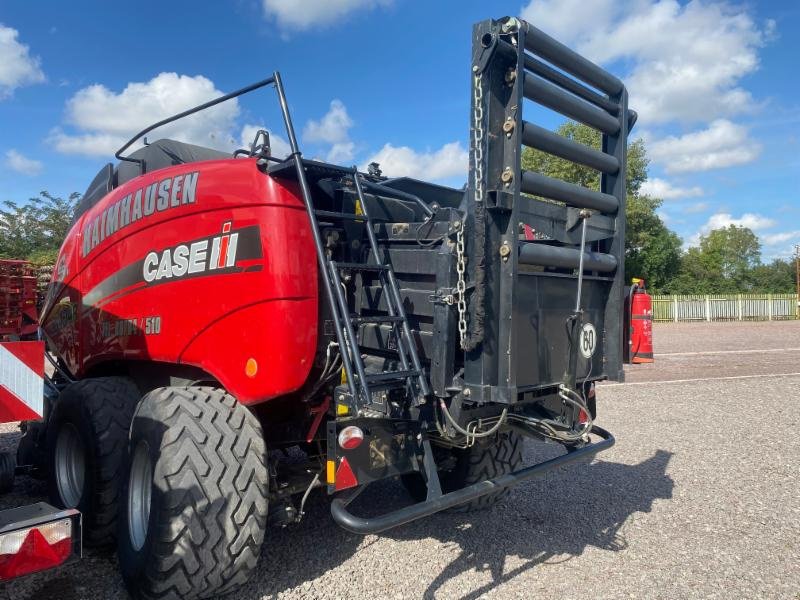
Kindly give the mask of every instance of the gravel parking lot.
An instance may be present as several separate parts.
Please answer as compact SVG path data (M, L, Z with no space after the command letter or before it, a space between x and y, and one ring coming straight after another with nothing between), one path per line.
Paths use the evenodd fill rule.
M360 537L341 530L330 519L325 497L315 497L303 524L269 531L258 573L236 599L283 598L507 598L800 598L800 439L795 431L800 383L800 322L664 324L655 327L656 364L630 367L626 384L604 384L599 391L600 424L617 435L617 445L590 464L573 466L521 485L493 512L464 515L441 514L377 536ZM83 560L52 575L33 576L0 589L0 598L25 599L125 598L113 557L89 551ZM358 500L363 511L396 507L407 500L399 483L376 485ZM0 499L0 508L43 498L44 484L20 477L13 493ZM529 443L526 453L530 462L559 454L558 446ZM16 435L8 425L0 434L0 446L13 445Z

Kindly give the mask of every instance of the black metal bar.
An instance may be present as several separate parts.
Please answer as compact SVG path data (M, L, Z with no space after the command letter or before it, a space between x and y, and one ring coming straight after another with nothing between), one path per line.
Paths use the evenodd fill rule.
M606 97L590 89L539 60L526 54L524 57L524 67L528 70L595 105L605 110L613 115L618 116L619 106Z
M318 217L322 217L334 219L339 220L362 221L367 221L366 217L362 214L363 215L344 213L340 213L333 211L319 210L315 210L315 215Z
M115 156L118 160L132 162L142 164L143 160L121 156L121 153L131 146L138 139L153 130L157 128L213 106L271 84L275 83L279 76L277 71L273 76L217 98L162 120L140 131L125 144L121 148L116 151Z
M617 198L611 195L589 189L579 185L570 183L531 171L523 171L521 177L521 189L525 193L541 196L566 203L571 206L593 209L605 213L615 213L619 205Z
M373 316L367 316L353 315L351 317L351 321L354 325L369 324L396 323L402 322L402 317L389 315Z
M347 506L356 496L338 497L332 501L331 510L332 517L337 524L348 531L359 534L375 534L419 519L535 478L540 477L554 469L585 460L604 450L611 448L615 442L613 434L595 425L591 431L600 436L603 440L588 445L574 451L506 475L474 484L465 488L376 517L359 517L348 511Z
M366 375L367 380L371 383L377 383L389 381L406 379L412 377L416 377L420 375L420 371L414 370L403 370L401 371L388 371L377 373L371 373Z
M328 270L323 241L316 218L310 190L305 174L301 153L298 146L280 75L275 71L273 78L291 150L291 159L294 161L298 180L301 189L303 200L309 220L314 241L318 264L321 271L324 286L331 311L334 325L340 347L340 353L347 378L347 384L354 401L358 402L358 394L355 386L353 368L346 346L349 340L345 336L342 326L343 316L339 308L331 283L331 277Z
M387 196L408 200L414 202L420 206L426 216L430 217L434 214L432 209L422 199L415 195L393 188L365 180L360 183L364 188L375 191Z
M363 271L384 271L389 270L387 266L383 264L356 263L340 262L332 262L337 268L350 270Z
M610 135L616 134L620 127L618 119L604 111L566 91L554 84L536 75L525 73L524 78L524 96L570 118L574 119Z
M567 160L585 165L602 172L611 173L616 173L619 168L618 160L614 157L557 134L531 123L523 121L522 144L558 156Z
M618 95L624 87L620 80L589 60L580 55L527 22L522 21L521 27L525 29L525 45L526 49L537 54L553 64L576 76L600 90L610 95Z
M533 242L523 242L520 247L519 262L523 264L575 269L579 268L581 256L580 250L575 248L554 246ZM612 272L616 270L618 263L615 255L593 252L583 252L583 265L586 270L605 272Z
M417 204L425 214L426 217L433 215L433 211L429 205L421 198L407 192L376 183L373 181L362 180L361 185L367 189L379 192L384 195L403 200L408 200Z

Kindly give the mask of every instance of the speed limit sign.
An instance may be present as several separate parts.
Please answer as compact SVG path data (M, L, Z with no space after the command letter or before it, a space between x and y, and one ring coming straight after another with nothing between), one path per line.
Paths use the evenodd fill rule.
M582 327L579 336L579 347L582 356L587 359L591 358L595 353L597 342L597 333L593 324L587 322Z

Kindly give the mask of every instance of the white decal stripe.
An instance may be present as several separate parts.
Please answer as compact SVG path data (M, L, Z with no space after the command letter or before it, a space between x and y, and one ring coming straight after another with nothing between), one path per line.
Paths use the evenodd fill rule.
M41 416L43 412L43 378L36 373L16 356L0 344L0 384L37 414Z

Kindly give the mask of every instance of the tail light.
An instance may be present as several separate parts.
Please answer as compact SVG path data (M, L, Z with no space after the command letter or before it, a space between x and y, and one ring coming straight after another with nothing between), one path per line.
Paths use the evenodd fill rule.
M80 513L74 510L60 511L44 503L32 505L0 512L0 582L59 566L75 555L80 555Z
M341 430L338 436L338 443L341 448L347 450L351 450L357 448L362 442L364 438L364 433L358 426L348 426Z

